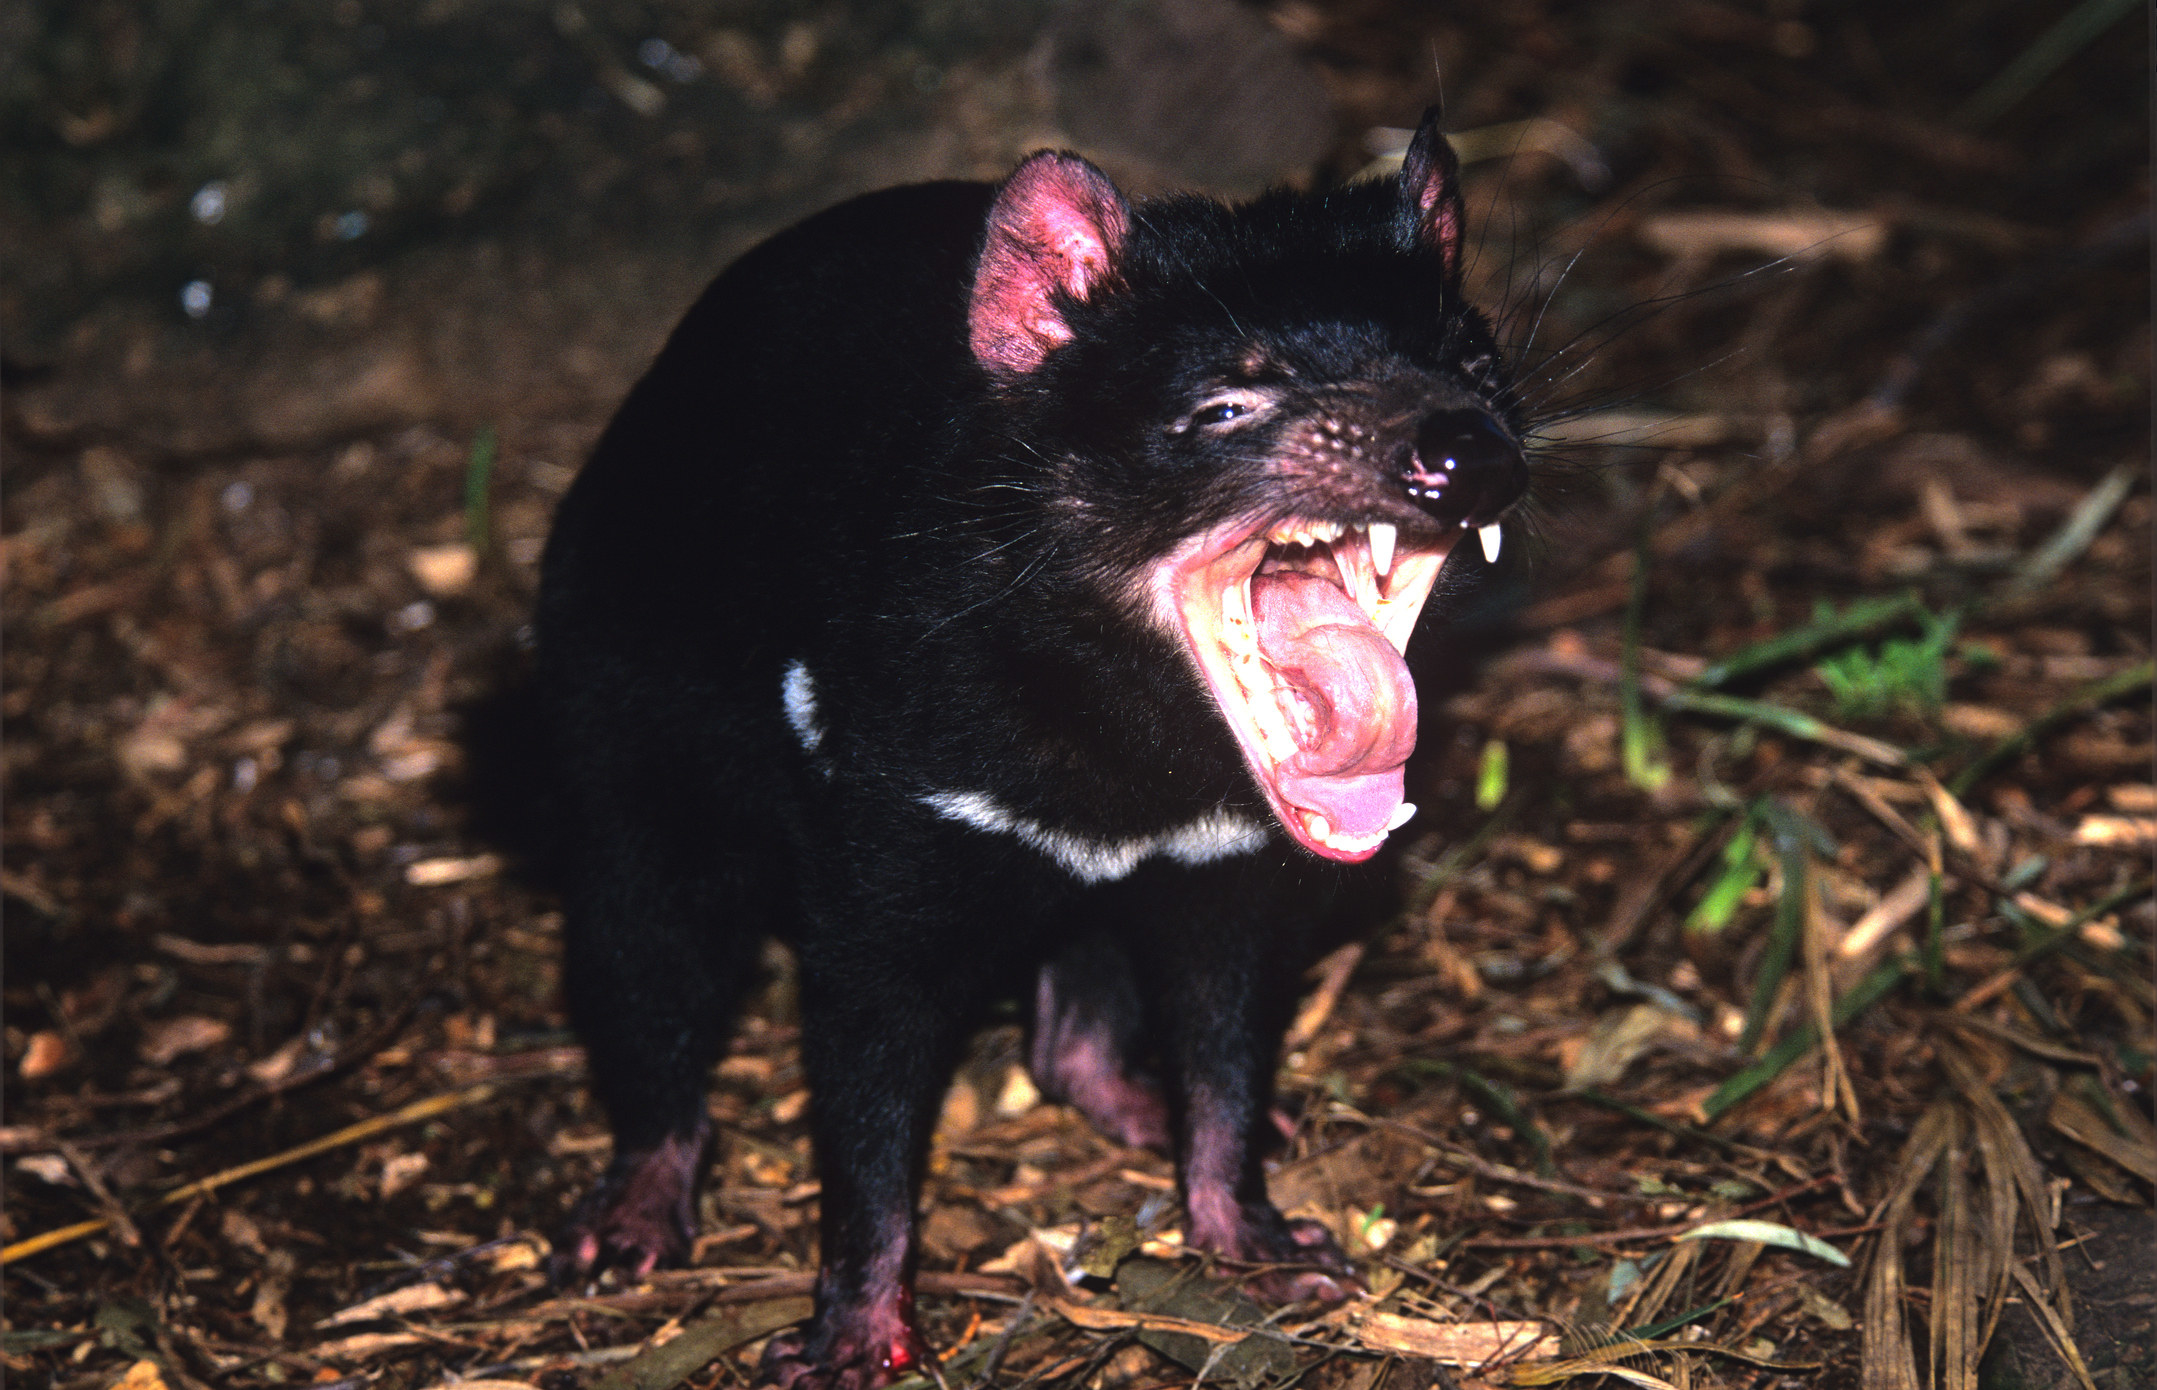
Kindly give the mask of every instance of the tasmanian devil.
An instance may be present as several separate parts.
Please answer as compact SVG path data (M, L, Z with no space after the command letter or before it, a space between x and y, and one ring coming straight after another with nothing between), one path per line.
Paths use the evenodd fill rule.
M1455 155L1427 117L1398 177L1229 205L1183 195L1133 204L1081 157L1042 152L997 186L945 183L896 188L836 206L749 252L710 286L617 414L563 504L543 565L537 686L574 832L567 852L568 998L616 1137L615 1157L560 1239L557 1278L615 1263L639 1272L685 1251L707 1137L704 1085L766 934L794 948L821 1184L821 1261L813 1322L769 1344L762 1375L783 1386L878 1386L924 1356L911 1314L915 1195L938 1103L961 1044L999 990L1032 1002L1029 1061L1038 1086L1125 1142L1173 1149L1193 1247L1247 1268L1261 1297L1341 1301L1356 1286L1349 1260L1317 1223L1287 1220L1269 1200L1259 1160L1279 1042L1326 893L1414 812L1402 797L1418 709L1404 651L1441 640L1433 594L1497 557L1503 517L1528 484L1517 411L1487 321L1462 300L1463 211Z

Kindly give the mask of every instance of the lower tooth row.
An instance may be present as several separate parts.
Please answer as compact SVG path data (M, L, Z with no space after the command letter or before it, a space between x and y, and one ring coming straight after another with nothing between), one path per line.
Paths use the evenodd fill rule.
M1390 817L1385 830L1366 836L1351 836L1337 833L1327 818L1319 814L1311 813L1307 815L1306 829L1312 839L1331 848L1344 852L1359 852L1375 848L1385 840L1390 832L1401 827L1414 815L1417 809L1413 803L1401 802Z

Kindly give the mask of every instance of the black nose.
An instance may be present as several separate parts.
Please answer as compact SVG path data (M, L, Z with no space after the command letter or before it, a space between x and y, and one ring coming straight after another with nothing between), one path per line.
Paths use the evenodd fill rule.
M1446 524L1468 526L1488 525L1525 494L1529 477L1523 452L1489 415L1473 409L1447 409L1428 416L1418 431L1413 454L1402 468L1403 481L1410 497L1430 516Z

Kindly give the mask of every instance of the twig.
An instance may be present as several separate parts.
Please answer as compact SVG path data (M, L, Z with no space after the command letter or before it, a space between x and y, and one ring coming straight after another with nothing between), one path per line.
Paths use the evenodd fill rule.
M2144 880L2106 896L2076 912L2050 932L2023 946L2009 966L1967 992L1951 1006L1957 1012L1968 1012L2009 987L2031 963L2070 941L2084 924L2152 892L2151 880Z
M1804 1192L1834 1183L1838 1179L1832 1174L1824 1174L1764 1196L1709 1218L1660 1226L1550 1237L1468 1237L1459 1242L1463 1247L1517 1249L1562 1248L1578 1245L1606 1245L1632 1243L1645 1240L1674 1240L1703 1225L1742 1217L1750 1213L1778 1205Z
M2082 499L2058 530L2019 564L2002 591L2002 598L2016 599L2041 589L2085 551L2147 471L2143 465L2122 463L2116 466Z
M1598 1206L1608 1202L1629 1200L1633 1194L1600 1190L1558 1180L1541 1178L1461 1151L1420 1127L1396 1119L1364 1117L1365 1122L1396 1130L1419 1140L1434 1150L1442 1161L1449 1165L1498 1182L1585 1199Z
M415 1007L409 1006L339 1055L317 1066L296 1070L285 1077L259 1085L190 1117L162 1124L75 1138L72 1142L84 1149L165 1144L176 1138L214 1126L238 1112L261 1101L338 1075L357 1063L373 1056L409 1024Z
M229 1168L165 1193L151 1204L152 1209L174 1205L208 1195L224 1186L353 1143L385 1131L485 1101L494 1095L496 1087L490 1083L419 1100L387 1115L373 1117L273 1155ZM0 1266L112 1228L114 1222L107 1216L27 1237L0 1250Z
M1364 956L1366 947L1360 942L1352 942L1337 950L1320 962L1318 987L1293 1022L1283 1042L1283 1048L1291 1051L1304 1047L1316 1036L1330 1017L1349 978Z
M1978 759L1957 773L1947 784L1947 789L1959 798L1986 775L2016 757L2053 728L2113 700L2151 685L2157 674L2157 662L2147 661L2087 686L2051 707L2016 733L2002 739Z
M134 1248L142 1244L140 1232L81 1148L65 1140L56 1140L54 1145L81 1179L117 1236L127 1247Z

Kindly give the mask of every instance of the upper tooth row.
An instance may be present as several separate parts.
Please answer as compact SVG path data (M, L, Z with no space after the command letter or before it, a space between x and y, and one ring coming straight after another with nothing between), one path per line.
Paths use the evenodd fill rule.
M1321 543L1331 543L1340 539L1349 529L1340 523L1320 520L1292 520L1281 524L1269 532L1268 539L1277 544L1312 546Z
M1338 541L1350 529L1337 521L1292 521L1281 524L1268 533L1268 539L1275 544L1309 546ZM1397 536L1397 527L1389 522L1358 522L1353 529L1368 532L1374 567L1380 576L1389 575ZM1496 563L1500 550L1502 533L1499 523L1493 522L1476 529L1488 563Z

